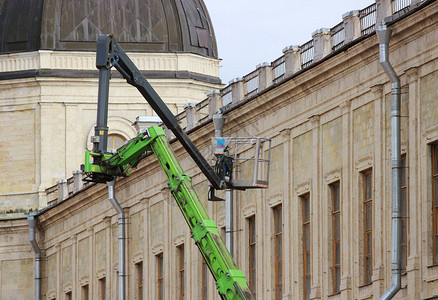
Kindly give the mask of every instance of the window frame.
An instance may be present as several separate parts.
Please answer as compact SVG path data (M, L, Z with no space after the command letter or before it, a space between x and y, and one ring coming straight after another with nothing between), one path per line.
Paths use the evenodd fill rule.
M184 244L180 244L182 245L177 246L178 256L178 274L179 296L178 296L180 300L184 300L185 298L185 261Z
M143 265L143 261L140 261L135 264L136 273L137 277L137 294L138 300L143 300L144 282L144 276Z
M256 279L255 275L257 271L256 251L257 253L256 242L256 220L255 215L247 217L248 227L248 248L249 254L248 258L249 278L248 284L250 289L254 296L256 295L256 286L257 288Z
M310 192L307 193L300 196L301 201L302 215L302 237L303 271L302 275L303 281L303 299L306 300L310 299L310 288L312 287L307 287L307 279L308 277L311 285L311 224L311 207ZM306 249L306 228L308 228L308 233L307 231L308 237L308 249ZM306 209L308 209L308 217L306 220ZM309 257L309 262L307 262L307 254ZM306 200L309 203L306 206Z
M123 145L123 143L127 141L127 139L123 136L119 134L115 133L109 133L107 137L107 150L109 151L116 150ZM119 139L121 143L121 145L117 147L116 148L115 138Z
M438 265L438 226L438 201L436 200L438 197L438 192L436 188L436 183L438 180L438 168L437 164L438 164L437 158L438 154L438 142L432 144L432 152L431 150L432 158L432 232L433 236L432 240L433 244L433 251L432 255L433 261L433 265Z
M106 277L102 277L98 279L98 283L99 295L100 300L105 300L106 298Z
M372 284L372 274L373 252L373 176L372 167L361 172L362 178L362 195L363 217L363 281L364 285ZM369 185L370 183L369 200L367 193L367 177L370 180ZM370 224L369 225L369 229L367 229L367 217L369 217ZM368 204L370 207L370 216L368 216L367 209ZM370 246L367 239L367 238L370 234ZM370 264L370 268L368 271L368 262Z
M81 286L81 299L84 300L89 300L89 284L85 284Z
M340 230L341 226L341 187L340 180L334 182L329 185L330 190L331 206L331 213L332 233L331 237L332 241L332 293L336 294L340 292L340 283L341 263L340 259L341 255L341 234ZM336 217L338 217L338 222L339 228L336 228ZM337 268L339 271L339 277L336 276L336 272ZM339 256L339 262L335 259ZM336 197L336 188L337 190L337 200ZM338 201L337 206L335 201ZM339 253L337 253L339 249ZM336 246L339 245L339 247Z
M407 170L406 164L407 160L406 154L402 154L401 157L401 206L402 238L401 236L401 253L402 257L401 266L401 270L402 274L406 273L407 264L408 248L408 229L409 224L408 223L409 217L408 219L409 211L408 206L409 202L408 195L408 178L406 170ZM404 211L402 210L404 206ZM402 256L404 252L404 257Z
M157 299L162 300L164 300L164 259L163 252L160 253L156 255L157 261L157 293L158 291L157 297L158 295Z
M273 207L274 219L274 249L275 271L275 299L278 300L282 298L282 294L283 293L279 294L279 288L283 291L283 213L282 204ZM277 256L279 252L278 245L279 240L281 244L281 257ZM281 265L281 269L279 273L279 265ZM281 276L279 275L281 271ZM281 279L279 281L279 276ZM281 225L280 227L279 229L279 225ZM280 221L279 219L280 216Z

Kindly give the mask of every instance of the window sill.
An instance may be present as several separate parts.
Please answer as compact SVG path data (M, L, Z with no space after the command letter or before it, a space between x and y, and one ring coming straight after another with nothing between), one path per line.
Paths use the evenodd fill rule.
M340 291L329 295L328 296L329 298L332 297L342 294L341 293Z
M367 287L373 284L371 281L370 283L364 284L359 286L359 288L362 288Z

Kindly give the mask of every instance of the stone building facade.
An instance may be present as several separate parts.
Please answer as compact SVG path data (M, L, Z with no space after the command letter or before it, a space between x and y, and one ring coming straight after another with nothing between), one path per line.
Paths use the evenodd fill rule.
M308 44L285 48L283 56L269 64L262 64L253 72L220 90L209 93L208 98L194 106L189 106L178 116L196 145L207 158L210 152L210 138L215 135L211 115L220 107L226 119L224 136L260 136L272 139L270 185L266 190L234 191L235 260L246 276L258 299L378 299L391 283L391 179L390 110L391 84L379 65L378 43L373 26L364 26L367 16L374 16L378 25L384 19L393 32L390 44L390 60L401 80L402 109L401 134L405 204L404 224L402 289L396 294L396 299L431 299L438 297L437 232L434 228L438 223L435 184L438 171L438 107L436 87L438 82L438 3L434 1L405 2L384 0L362 10L345 14L341 26L316 31ZM164 174L153 156L148 156L130 177L117 181L115 193L128 218L127 264L128 299L159 299L161 286L164 299L178 299L183 291L185 299L216 299L216 288L205 267L178 208L172 201ZM117 245L117 215L108 200L107 186L101 184L79 187L69 194L65 183L57 186L60 196L34 215L38 222L38 240L43 256L42 299L102 299L117 299L118 250ZM25 218L1 220L0 277L0 299L33 299L33 252L28 241L28 226ZM172 146L211 216L223 235L225 223L224 203L207 202L207 181L177 141Z

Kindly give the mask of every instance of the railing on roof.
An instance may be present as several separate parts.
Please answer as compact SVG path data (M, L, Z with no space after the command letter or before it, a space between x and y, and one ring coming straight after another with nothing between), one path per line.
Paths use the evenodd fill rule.
M187 115L186 111L182 111L176 115L176 118L180 127L182 128L186 128L188 124L187 119Z
M243 77L244 83L244 85L245 97L250 97L256 94L257 94L259 87L259 74L258 70L256 70Z
M375 27L377 14L377 7L376 3L375 3L359 11L361 30L362 35L366 35L371 33L375 31Z
M203 121L208 119L209 115L209 102L208 98L196 104L196 107L195 107L198 112L198 114L199 122L203 122Z
M392 0L392 12L395 13L400 11L405 8L410 6L412 1L413 0Z
M223 102L223 106L225 106L231 103L232 101L232 88L231 84L230 84L221 91Z
M313 39L309 41L301 46L301 59L302 57L301 67L304 68L308 67L309 65L313 63L314 53L314 43Z
M273 72L274 76L273 81L275 83L277 83L284 79L285 77L286 68L285 63L285 56L281 56L281 57L275 60L272 64Z
M344 45L345 35L344 24L345 23L341 22L335 26L330 29L333 42L333 47L332 47L334 51L338 50L340 48Z

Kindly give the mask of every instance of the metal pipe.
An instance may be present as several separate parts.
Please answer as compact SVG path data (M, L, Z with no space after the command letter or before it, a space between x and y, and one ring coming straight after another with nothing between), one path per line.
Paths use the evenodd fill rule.
M401 288L401 232L402 228L401 197L401 143L400 116L401 112L400 95L400 80L389 61L389 42L392 32L386 25L378 26L376 30L379 43L379 60L380 64L392 83L391 118L391 140L392 172L392 259L391 263L392 275L392 284L380 298L381 300L392 299Z
M119 261L119 300L125 300L126 290L126 282L125 252L126 247L125 246L126 237L125 222L125 215L122 208L119 203L116 199L114 194L115 184L116 178L112 181L108 182L108 190L109 200L117 212L118 214L118 239Z
M35 287L34 296L35 300L39 300L41 299L41 295L42 269L41 264L42 258L41 251L36 240L36 229L37 219L34 215L30 215L28 216L29 228L29 240L31 244L35 254Z
M228 250L233 257L233 250L234 246L233 233L234 230L233 225L233 191L230 189L226 189L225 192L225 234L226 238L225 243ZM213 115L213 121L215 129L215 137L223 137L223 128L225 120L221 112Z

